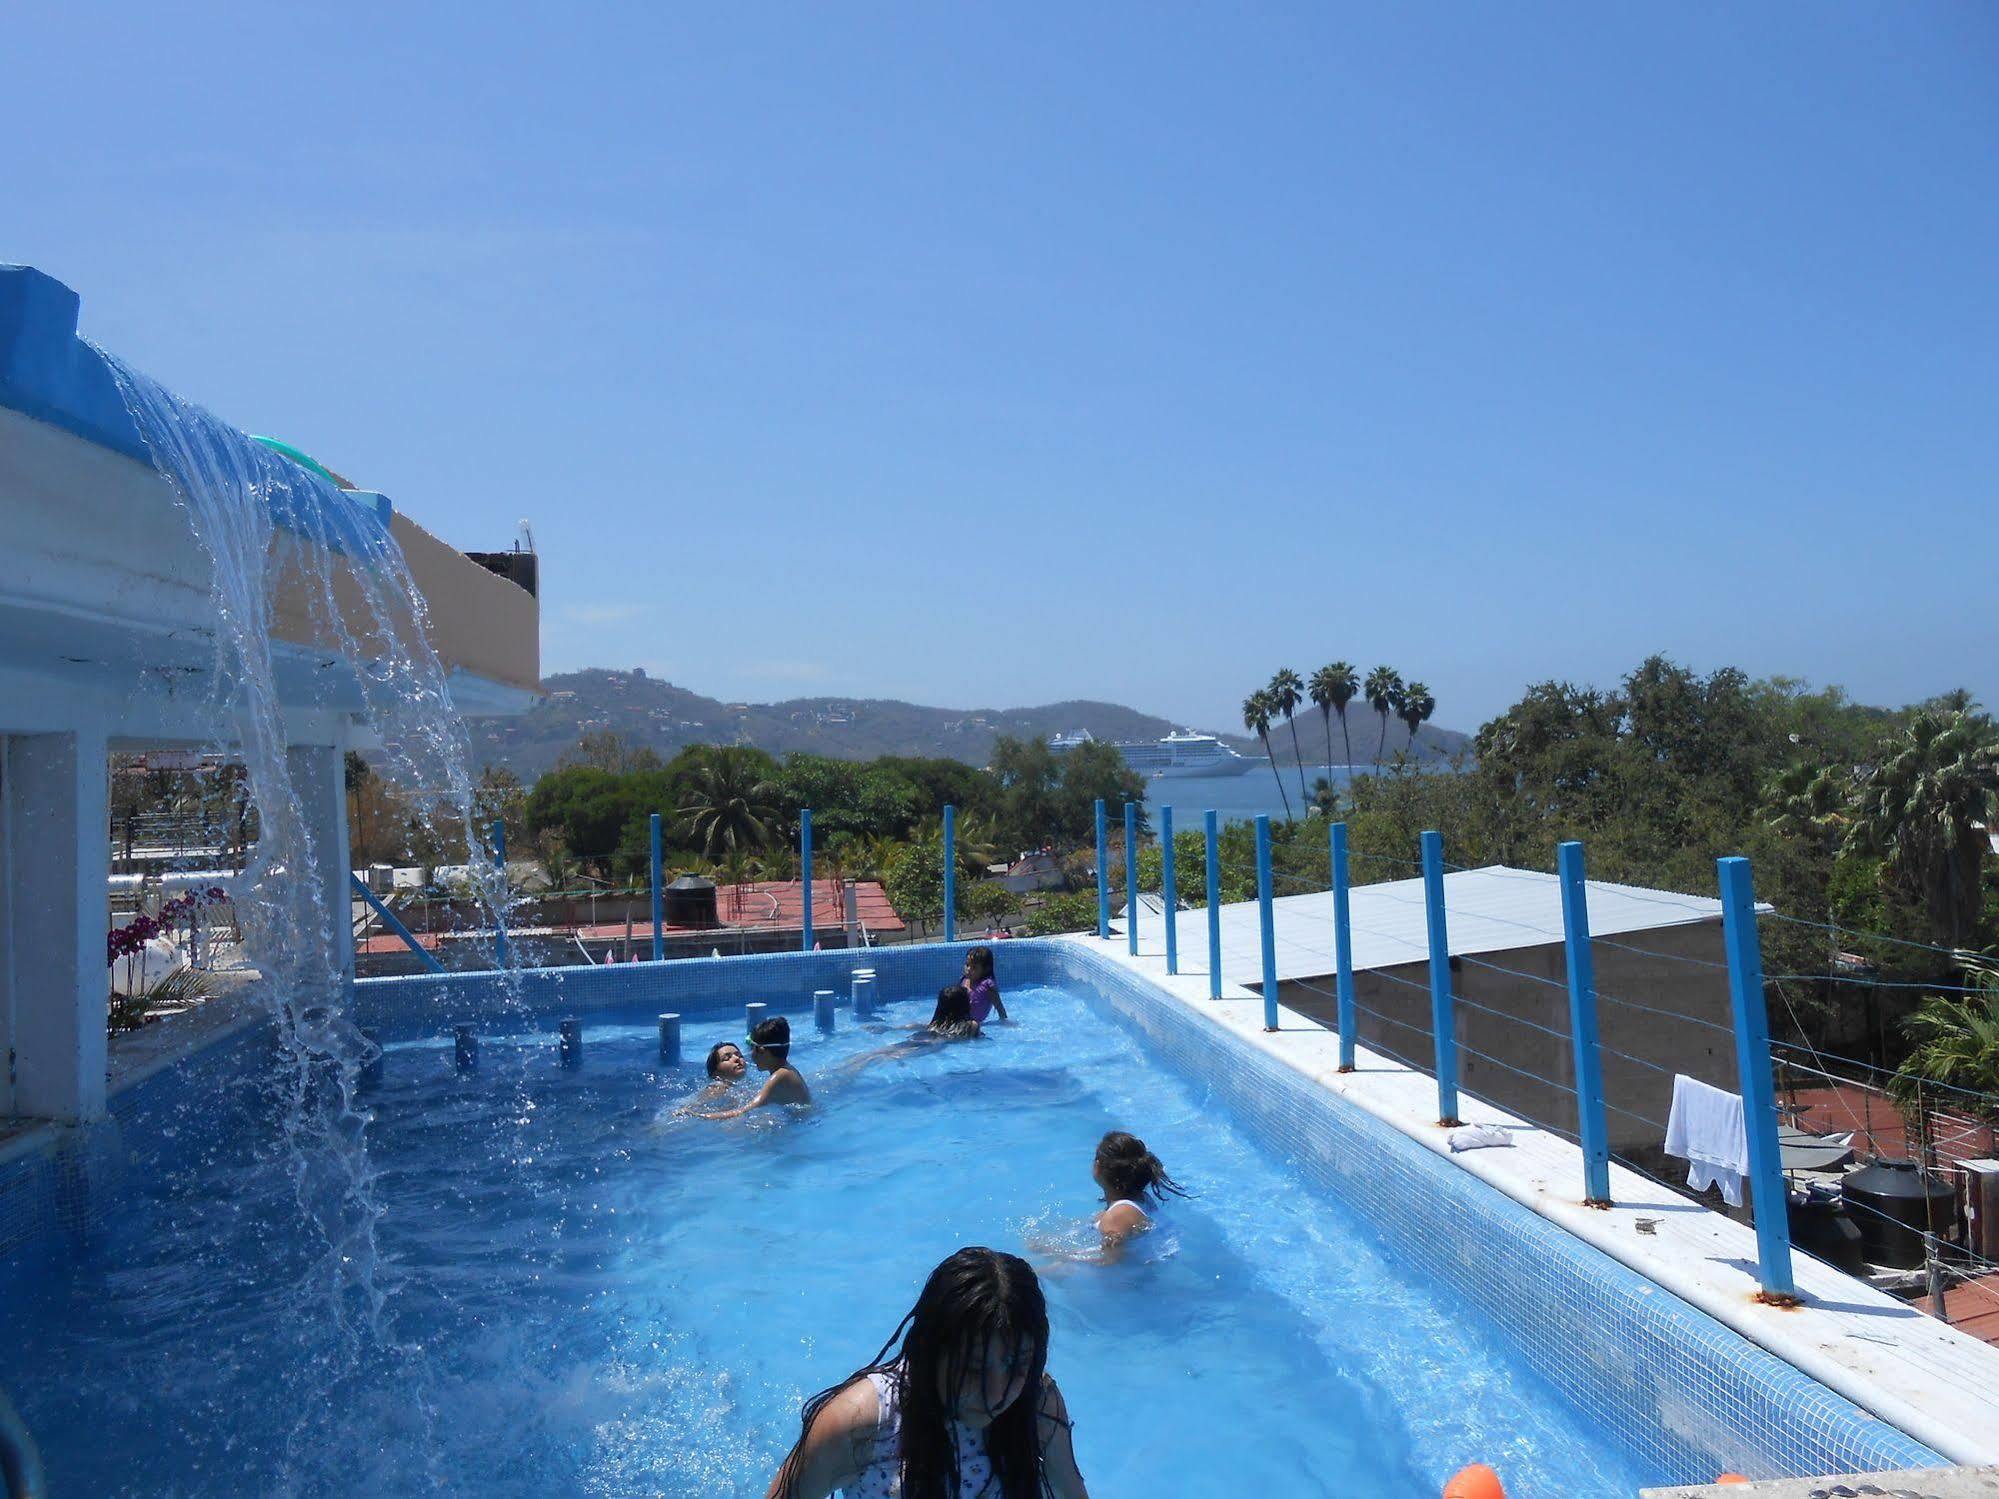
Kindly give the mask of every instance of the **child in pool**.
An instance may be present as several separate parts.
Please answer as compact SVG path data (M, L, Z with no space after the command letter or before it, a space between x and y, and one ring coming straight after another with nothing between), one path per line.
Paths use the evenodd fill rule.
M1185 1197L1187 1193L1172 1179L1158 1159L1139 1138L1120 1130L1106 1133L1097 1147L1091 1173L1107 1205L1095 1218L1106 1258L1114 1258L1128 1240L1151 1229L1154 1223L1148 1205L1156 1211L1168 1195Z
M951 1042L980 1039L983 1029L971 1015L969 991L962 984L948 986L940 991L930 1022L909 1028L916 1033L906 1039L855 1057L838 1070L838 1075L849 1075L872 1062L914 1055Z
M1003 1024L1009 1019L994 978L994 960L992 950L984 945L970 949L966 956L963 983L969 993L971 1018L982 1026L991 1014L996 1014Z
M696 1102L711 1101L727 1094L732 1087L746 1076L749 1070L749 1064L741 1049L734 1043L725 1042L715 1045L707 1055L705 1067L709 1082L697 1097Z
M806 1104L811 1102L811 1093L801 1073L788 1062L790 1035L788 1020L781 1015L760 1021L750 1036L750 1062L769 1076L752 1101L737 1108L704 1114L704 1118L720 1120L738 1117L760 1107L773 1104Z

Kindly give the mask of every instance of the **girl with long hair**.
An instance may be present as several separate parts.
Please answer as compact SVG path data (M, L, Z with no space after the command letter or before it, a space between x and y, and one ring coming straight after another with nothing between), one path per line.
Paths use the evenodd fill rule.
M1107 1257L1112 1256L1127 1240L1152 1228L1152 1214L1170 1196L1187 1196L1141 1139L1123 1131L1110 1131L1102 1137L1093 1159L1092 1174L1106 1205L1096 1221Z
M799 1438L768 1488L767 1499L826 1499L837 1490L850 1499L1088 1499L1075 1459L1066 1404L1045 1368L1049 1335L1046 1307L1038 1280L1026 1260L987 1248L970 1246L954 1253L932 1271L913 1309L868 1366L805 1402Z

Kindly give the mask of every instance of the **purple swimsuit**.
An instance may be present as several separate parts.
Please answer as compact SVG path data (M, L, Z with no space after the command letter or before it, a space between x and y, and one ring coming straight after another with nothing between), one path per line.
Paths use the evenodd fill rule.
M986 977L970 988L970 1007L972 1018L982 1025L992 1011L999 994L994 978Z

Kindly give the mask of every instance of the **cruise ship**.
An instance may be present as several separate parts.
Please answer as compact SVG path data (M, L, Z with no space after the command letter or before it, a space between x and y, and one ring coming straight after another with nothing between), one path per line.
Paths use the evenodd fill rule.
M1224 777L1247 773L1257 762L1237 753L1214 736L1187 731L1176 731L1156 741L1115 742L1112 746L1120 752L1132 770L1150 778ZM1094 739L1087 730L1052 737L1049 748L1058 754Z

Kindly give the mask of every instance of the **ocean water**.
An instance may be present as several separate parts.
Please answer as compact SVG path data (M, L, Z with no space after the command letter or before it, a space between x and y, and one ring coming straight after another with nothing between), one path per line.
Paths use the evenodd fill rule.
M245 1165L271 1149L270 1107L253 1091L166 1093L124 1122L132 1199L106 1234L72 1259L0 1266L0 1345L9 1349L12 1393L43 1442L56 1495L653 1495L757 1499L796 1433L799 1403L868 1360L896 1326L935 1263L965 1243L1021 1252L1040 1266L1052 1324L1049 1366L1069 1399L1081 1467L1096 1499L1238 1494L1434 1499L1451 1473L1475 1459L1498 1467L1514 1499L1622 1499L1664 1476L1638 1471L1460 1301L1407 1275L1366 1222L1308 1188L1214 1113L1200 1086L1160 1069L1094 999L1060 990L1019 988L1006 996L1017 1023L920 1057L865 1060L929 1008L912 997L889 1007L883 1022L822 1037L798 1019L795 1055L817 1103L719 1124L675 1113L699 1087L706 1047L740 1035L740 1019L688 1026L684 1065L661 1068L650 1013L592 1017L580 1067L558 1068L551 1036L485 1036L477 1073L456 1074L448 1035L391 1038L369 1128L385 1306L379 1340L356 1347L301 1291L317 1262L287 1193ZM1095 1141L1112 1127L1140 1132L1194 1196L1167 1205L1140 1252L1109 1268L1071 1259L1099 1202L1088 1172Z
M1176 830L1199 829L1206 810L1216 810L1224 823L1254 819L1258 814L1281 818L1286 810L1266 758L1247 774L1222 777L1195 777L1148 780L1145 803L1154 830L1158 827L1160 807L1173 806ZM1280 760L1285 795L1289 798L1291 815L1303 816L1310 802L1301 803L1296 771ZM1343 792L1349 779L1345 765L1333 766L1332 785ZM1306 796L1325 773L1323 767L1307 767L1305 778ZM1366 767L1356 766L1356 775L1367 775Z

